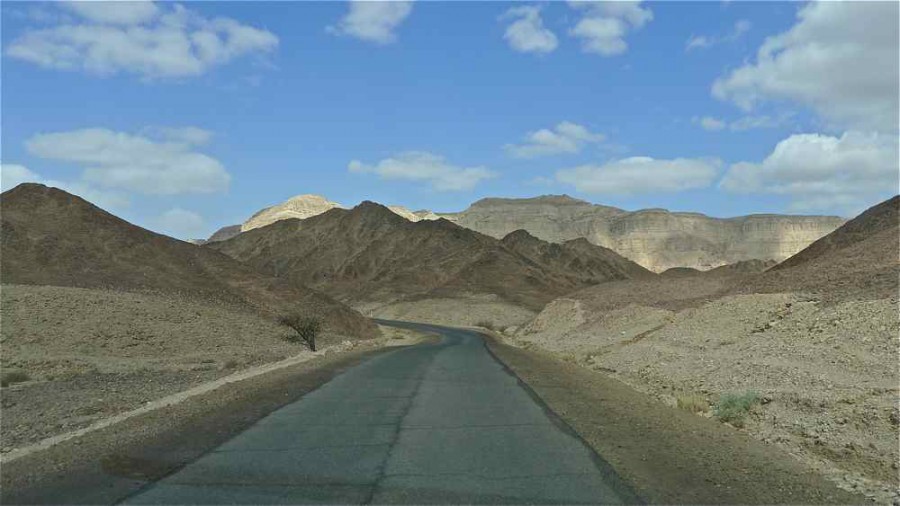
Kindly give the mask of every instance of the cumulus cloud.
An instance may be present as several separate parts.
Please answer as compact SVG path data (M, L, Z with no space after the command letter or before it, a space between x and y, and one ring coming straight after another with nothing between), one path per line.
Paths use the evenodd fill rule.
M733 131L744 131L753 129L774 128L782 126L789 122L794 114L787 112L777 116L763 115L746 115L730 122L725 120L709 116L697 117L692 117L692 123L699 125L705 130L710 131L721 131L727 129Z
M895 2L812 2L800 7L796 24L786 32L766 39L758 51L754 60L717 79L711 88L715 97L733 102L748 112L766 101L794 101L809 107L834 126L844 129L896 132L898 127L898 84L900 72L900 38L897 21L899 4Z
M62 181L45 178L22 165L2 163L0 167L0 191L6 191L26 182L43 184L47 186L58 188L67 192L81 197L95 205L110 211L120 211L130 206L130 202L126 195L119 192L102 190L80 181Z
M392 43L396 40L395 30L410 14L412 10L412 1L386 1L354 0L349 3L349 11L336 25L327 27L328 32L338 35L346 35L366 41L384 45Z
M704 130L711 131L719 131L724 129L727 127L727 123L720 119L708 116L703 117L696 117L692 119L692 123L693 122L700 125Z
M72 163L84 168L82 179L86 182L108 188L113 188L148 194L208 193L223 191L229 186L230 176L218 160L194 150L201 136L196 131L176 141L166 140L155 140L147 137L118 132L102 128L89 128L79 130L35 135L25 142L28 152L41 158Z
M202 237L206 235L207 224L204 218L197 213L177 207L168 210L157 217L151 220L151 225L157 230L167 235L182 239L186 239Z
M543 129L531 132L526 137L526 142L518 145L509 144L504 147L507 152L516 158L531 158L550 155L578 153L586 144L602 143L606 137L602 134L590 132L586 127L565 120L552 129Z
M150 127L144 130L147 134L159 137L174 142L179 142L195 146L199 146L204 145L210 142L213 136L211 131L194 126L188 126L184 127Z
M708 48L723 43L736 41L749 31L752 25L748 20L738 20L735 24L732 30L728 34L720 36L702 36L692 35L685 44L685 51L689 52L696 49Z
M543 53L549 53L557 49L558 43L556 35L544 26L540 13L541 8L536 6L525 6L508 9L500 19L515 19L508 27L504 34L504 38L513 50L520 52Z
M739 193L765 193L789 196L792 208L797 211L821 211L854 213L871 204L886 193L896 193L898 186L898 145L897 136L850 131L839 137L816 134L797 134L780 141L766 158L759 163L741 162L731 166L719 185L726 190Z
M374 165L368 165L356 160L351 161L348 166L349 171L353 173L371 173L388 180L405 180L425 182L437 191L455 191L472 189L481 181L494 177L495 173L483 167L461 167L450 164L442 157L431 153L418 151L407 151L382 160Z
M581 18L569 32L571 36L581 39L582 50L589 53L599 54L603 56L613 56L626 52L628 47L625 37L631 30L639 29L654 18L652 12L647 8L642 7L640 1L621 1L599 2L576 1L568 3L572 8L583 13Z
M721 161L713 158L687 159L683 158L664 160L641 156L616 160L600 165L585 165L569 169L563 169L556 172L556 181L574 186L578 191L593 194L636 194L666 192L674 192L707 187L715 180L721 166Z
M51 27L28 29L7 46L6 55L50 69L83 72L102 76L131 74L150 79L163 78L181 78L198 76L240 57L271 52L278 46L278 38L269 31L243 24L230 18L206 18L177 4L156 4L149 2L60 2L59 8L75 12L78 20L69 20L64 16Z
M94 0L90 1L77 1L60 3L59 7L74 13L91 22L128 25L150 22L159 14L159 9L153 2L140 0L130 1L105 1Z

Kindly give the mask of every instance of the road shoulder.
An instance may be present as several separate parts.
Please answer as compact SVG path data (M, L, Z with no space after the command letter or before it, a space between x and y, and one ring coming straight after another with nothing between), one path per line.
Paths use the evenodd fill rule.
M302 397L346 370L376 355L397 348L379 347L365 347L345 352L330 354L242 381L227 384L178 404L167 406L63 442L40 452L33 453L4 464L0 478L0 504L108 504L117 502L147 485L171 473L241 432L269 413Z
M737 430L662 404L616 380L562 361L540 352L513 347L499 341L496 337L488 336L485 341L489 351L512 371L552 410L557 414L591 447L648 503L736 504L821 503L845 504L866 502L864 497L843 491L778 448L766 445Z

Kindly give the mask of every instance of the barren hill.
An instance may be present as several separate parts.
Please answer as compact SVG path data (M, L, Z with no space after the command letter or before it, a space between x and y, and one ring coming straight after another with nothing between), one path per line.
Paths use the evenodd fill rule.
M883 299L897 296L900 271L900 197L896 196L869 209L792 257L761 274L751 277L734 290L739 293L806 292L816 294L827 300Z
M214 243L209 246L267 272L299 281L321 289L343 300L361 302L424 299L438 297L462 297L475 294L491 294L523 307L538 309L557 296L602 280L627 278L634 275L647 275L646 271L609 251L595 251L584 259L592 264L588 271L575 264L574 253L578 245L566 247L554 262L542 261L540 249L554 249L545 243L525 248L519 247L513 238L502 242L442 219L411 222L379 204L364 202L351 210L334 209L304 220L283 220L262 228L248 231L227 241Z
M723 219L696 213L671 212L663 209L647 209L630 212L618 208L593 204L566 196L552 195L525 199L488 198L478 201L462 212L442 215L460 225L500 239L514 230L523 229L544 241L561 242L582 237L595 244L606 247L658 273L673 267L686 267L703 270L751 259L784 260L842 224L844 219L832 216L754 215Z
M248 304L263 312L275 312L295 307L322 316L330 330L350 336L369 337L377 333L373 323L356 312L323 294L295 283L262 275L222 254L137 227L77 197L58 189L30 183L20 185L0 195L2 230L0 237L0 271L4 284L42 285L170 292Z
M508 248L538 264L543 265L563 275L568 275L578 282L598 283L615 280L630 279L646 279L656 277L654 273L606 248L592 244L585 239L581 238L559 243L550 243L536 238L524 230L517 230L504 237L501 242Z

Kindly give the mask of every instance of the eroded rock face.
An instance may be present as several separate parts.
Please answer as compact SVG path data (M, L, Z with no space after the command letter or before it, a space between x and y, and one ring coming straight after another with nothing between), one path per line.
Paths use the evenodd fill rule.
M343 206L318 195L307 194L295 196L280 204L266 208L256 213L241 225L241 233L253 229L262 227L283 219L305 219L325 212L331 209Z
M499 238L517 229L523 229L543 240L557 242L583 237L595 244L609 248L653 271L660 272L673 267L687 267L704 270L751 259L783 261L844 223L842 218L831 216L754 215L723 219L696 213L681 213L658 209L650 209L628 212L617 208L593 204L563 195L520 199L484 199L475 203L463 212L441 215L462 226Z

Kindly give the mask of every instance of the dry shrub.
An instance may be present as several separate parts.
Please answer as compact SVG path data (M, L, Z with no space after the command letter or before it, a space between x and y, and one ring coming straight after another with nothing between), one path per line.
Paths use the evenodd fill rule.
M693 413L700 413L707 412L710 408L709 403L705 397L697 394L681 394L676 397L676 404L678 408Z

